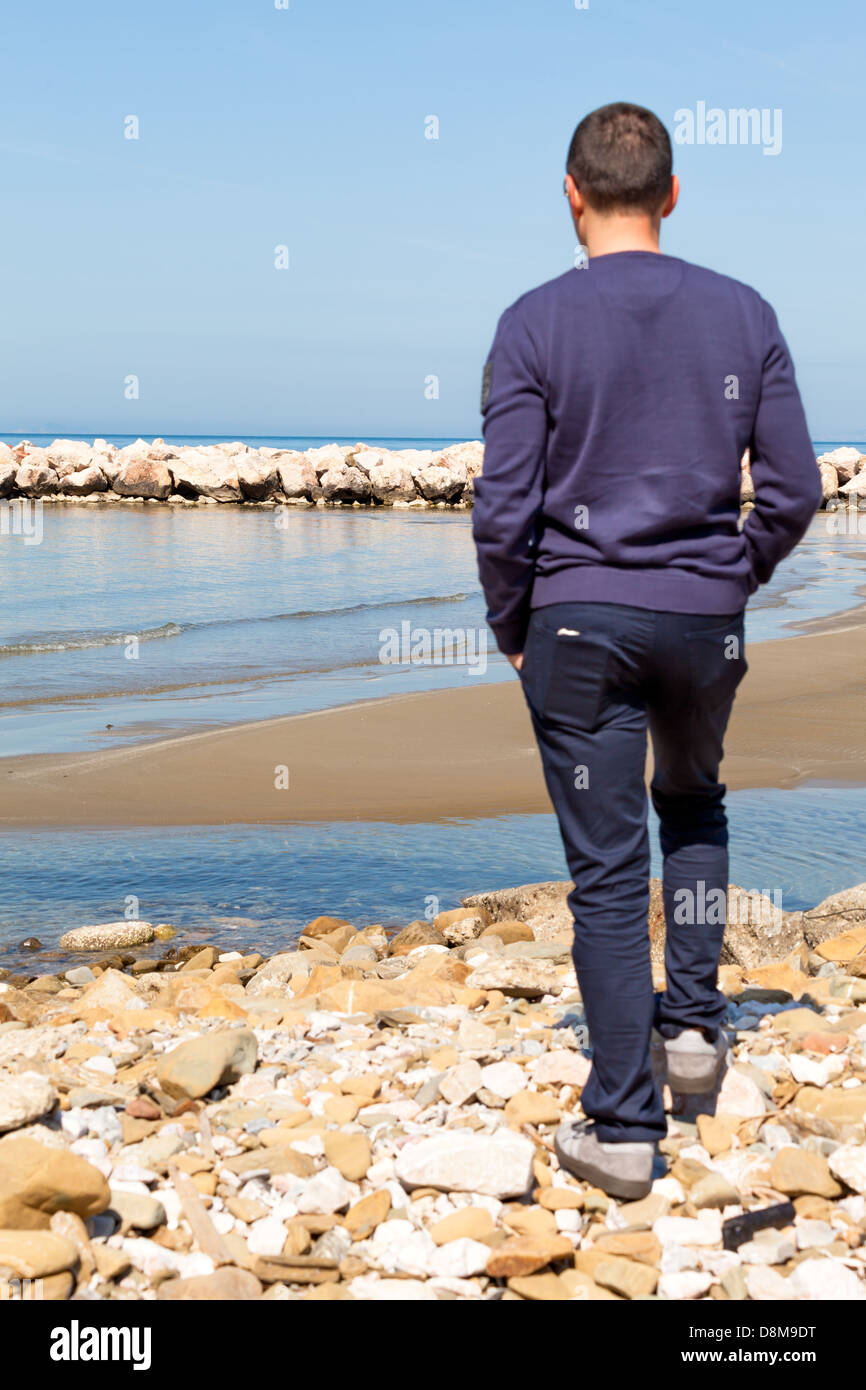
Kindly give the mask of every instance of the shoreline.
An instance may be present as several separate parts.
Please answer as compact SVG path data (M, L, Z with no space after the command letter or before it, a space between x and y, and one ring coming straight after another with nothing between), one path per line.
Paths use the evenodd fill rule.
M406 823L550 811L523 693L516 679L492 685L390 696L317 711L167 737L86 754L40 754L0 758L0 825L3 829L366 821ZM820 619L807 633L757 644L747 651L749 670L737 698L722 775L729 789L788 788L811 782L863 785L866 775L861 749L862 685L856 673L866 668L866 604L831 619Z

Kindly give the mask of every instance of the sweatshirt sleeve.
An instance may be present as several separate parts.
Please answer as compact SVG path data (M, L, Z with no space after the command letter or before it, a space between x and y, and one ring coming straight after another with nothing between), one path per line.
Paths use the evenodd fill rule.
M821 482L789 351L772 308L764 303L764 352L762 382L751 443L751 472L755 490L755 504L748 516L743 529L750 566L750 593L769 580L779 562L787 556L803 536L823 500Z
M544 493L544 474L548 426L546 393L534 345L520 317L519 306L513 306L501 317L485 369L482 401L485 447L482 475L475 482L473 526L481 582L488 608L487 618L500 650L508 656L523 651L529 618L534 566L533 546Z

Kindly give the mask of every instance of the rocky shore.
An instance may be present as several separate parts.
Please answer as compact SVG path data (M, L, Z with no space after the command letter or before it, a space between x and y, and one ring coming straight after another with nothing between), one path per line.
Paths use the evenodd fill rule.
M482 471L484 445L474 440L438 450L390 449L359 443L349 446L331 444L303 451L249 446L239 441L197 446L169 445L159 437L150 442L141 439L119 449L102 439L86 442L60 439L43 448L25 440L12 447L0 442L0 499L31 498L46 502L212 504L426 508L466 508L472 505L474 480ZM858 505L861 496L866 503L866 455L847 445L820 456L816 461L821 473L825 506ZM747 507L755 498L747 452L742 462L741 501Z
M322 915L280 955L181 944L167 924L117 923L72 930L60 944L83 963L54 974L0 974L0 1296L55 1299L480 1300L864 1300L866 1294L866 883L796 915L732 888L721 986L729 1000L730 1063L715 1098L696 1102L666 1092L670 1128L661 1148L668 1168L641 1202L620 1203L561 1172L550 1143L557 1123L578 1115L590 1064L581 1002L569 956L568 884L544 884L477 895L457 909L391 933ZM664 927L658 882L653 882L648 926L657 983L662 984ZM774 1206L777 1212L744 1223L736 1218Z

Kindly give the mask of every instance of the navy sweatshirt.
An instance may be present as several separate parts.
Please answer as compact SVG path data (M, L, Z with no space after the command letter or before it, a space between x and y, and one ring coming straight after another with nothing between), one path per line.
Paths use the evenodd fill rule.
M789 352L772 309L754 290L725 276L660 253L629 251L600 256L521 297L502 315L484 373L482 396L485 448L482 476L476 480L473 527L489 622L502 652L522 652L530 609L564 601L602 601L673 612L722 615L737 612L801 538L821 501L820 479ZM757 503L739 529L740 458L748 445Z

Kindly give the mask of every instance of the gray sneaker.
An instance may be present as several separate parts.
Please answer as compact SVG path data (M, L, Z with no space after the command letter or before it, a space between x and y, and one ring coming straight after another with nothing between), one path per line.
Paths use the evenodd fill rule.
M561 1125L554 1137L554 1147L561 1166L580 1179L600 1188L610 1196L630 1200L640 1199L651 1190L655 1145L650 1142L604 1142L596 1139L591 1120Z
M686 1029L673 1039L666 1039L664 1045L667 1067L667 1080L672 1091L684 1094L701 1094L713 1091L726 1062L728 1050L727 1039L720 1028L714 1042L709 1041L701 1029Z

